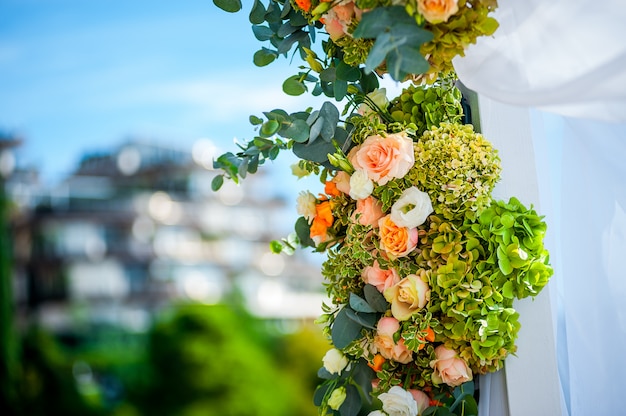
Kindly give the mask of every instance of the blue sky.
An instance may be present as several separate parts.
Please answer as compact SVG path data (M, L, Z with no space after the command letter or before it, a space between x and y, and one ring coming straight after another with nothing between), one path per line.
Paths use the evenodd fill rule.
M221 11L210 0L177 2L100 0L0 0L0 130L18 133L25 141L18 151L18 164L39 167L45 181L55 180L70 172L85 152L112 149L131 136L189 148L196 139L207 138L214 141L224 150L235 150L232 139L246 140L253 137L254 131L248 120L249 115L276 108L293 111L316 105L319 100L309 95L293 98L282 93L281 86L283 80L297 71L298 60L291 64L283 58L266 67L258 68L252 62L253 53L263 45L254 38L247 18L248 4L244 5L244 11L234 14Z

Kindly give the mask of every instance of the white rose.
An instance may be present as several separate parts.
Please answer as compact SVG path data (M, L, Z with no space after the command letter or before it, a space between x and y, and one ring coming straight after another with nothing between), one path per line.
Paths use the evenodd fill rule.
M387 414L379 410L375 410L375 411L369 413L368 416L387 416Z
M347 358L339 349L333 348L328 351L323 358L323 366L329 373L334 374L340 374L343 369L347 366L349 362Z
M389 102L386 95L386 88L378 88L366 95L367 99L359 106L358 111L359 114L364 115L369 113L373 111L378 111L378 108L385 110L384 109L388 106Z
M380 394L379 397L383 405L383 409L389 416L418 416L418 411L417 404L412 395L412 394L401 387L393 385L387 393Z
M374 188L373 181L368 177L367 173L363 170L357 170L350 176L350 197L356 200L367 198L369 196L370 196Z
M396 225L409 228L414 228L424 223L429 215L433 212L432 203L428 194L414 186L405 190L397 201L392 205L391 212L391 219Z
M307 191L301 191L297 199L297 213L302 216L306 218L309 223L313 220L316 215L316 198L311 192Z

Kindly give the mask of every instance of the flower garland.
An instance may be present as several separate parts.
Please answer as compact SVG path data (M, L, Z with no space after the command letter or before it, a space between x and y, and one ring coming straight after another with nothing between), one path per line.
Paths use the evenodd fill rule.
M494 200L491 193L501 174L500 158L490 142L473 128L460 91L456 87L451 61L479 36L492 34L498 23L488 15L498 5L492 0L296 0L292 1L271 0L267 7L256 1L249 16L256 36L277 49L265 48L255 54L256 64L266 64L295 45L308 68L286 80L282 87L287 94L302 94L313 84L313 95L325 95L346 103L342 112L329 100L320 109L290 113L277 109L249 119L259 134L236 153L224 153L213 164L224 171L211 184L217 191L225 178L237 182L266 161L275 159L281 151L290 150L302 160L292 170L297 176L318 175L324 190L318 194L302 190L297 199L298 218L293 235L271 244L274 252L290 253L302 246L327 254L321 270L331 303L323 306L323 314L318 321L332 343L318 374L322 380L313 397L321 415L349 416L478 414L473 377L500 369L508 355L515 352L515 342L520 326L513 300L537 295L553 274L543 239L547 227L541 216L515 198L505 201ZM413 80L391 101L377 81L381 73L389 73L394 80ZM323 43L324 57L320 58L310 47L317 31L327 32L330 38ZM225 10L238 11L236 0L215 0Z

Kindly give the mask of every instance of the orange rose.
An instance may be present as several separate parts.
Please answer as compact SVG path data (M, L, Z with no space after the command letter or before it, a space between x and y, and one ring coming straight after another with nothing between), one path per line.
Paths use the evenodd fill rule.
M311 8L311 1L309 0L295 0L296 5L301 9L308 12Z
M318 241L324 241L327 237L327 229L333 224L334 220L332 213L332 208L329 200L325 200L316 205L316 215L311 225L310 230L310 237L314 239L319 236Z
M418 0L417 4L419 13L422 14L427 21L434 24L447 21L450 17L458 11L458 0Z
M370 179L376 182L380 185L384 185L391 179L404 177L415 163L415 159L413 142L404 131L400 133L390 134L384 137L379 135L369 136L349 157L355 169L365 171Z
M398 227L391 219L390 215L387 215L379 220L379 234L381 247L389 257L393 259L406 256L407 255L416 248L418 240L418 232L417 228Z
M329 195L330 196L338 196L342 193L338 190L336 183L332 181L326 181L325 186L325 191L324 189L325 194Z

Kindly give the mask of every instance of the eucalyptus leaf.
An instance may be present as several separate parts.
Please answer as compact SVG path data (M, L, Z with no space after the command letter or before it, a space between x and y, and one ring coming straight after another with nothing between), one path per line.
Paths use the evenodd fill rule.
M310 237L310 226L307 221L305 217L299 217L296 221L295 226L295 230L297 235L300 240L301 245L305 247L315 247L315 243Z
M361 70L357 67L353 67L341 61L336 68L336 78L341 80L354 82L359 80L361 76Z
M255 24L260 24L264 22L265 18L266 8L260 0L254 0L254 2L249 15L249 19L250 23Z
M242 8L242 4L240 0L213 0L213 3L218 7L223 10L227 12L234 13L240 11Z
M278 48L278 53L283 54L287 53L292 47L295 42L301 43L305 43L308 38L308 34L302 30L298 30L286 37L283 41L279 43ZM310 41L309 44L310 46Z
M346 307L339 311L331 328L331 333L332 341L336 348L341 349L345 348L353 341L359 337L362 327L359 323L349 318L347 311L351 309Z
M278 133L283 137L289 138L293 140L298 143L303 143L308 140L309 136L310 129L306 121L299 119L293 119L283 128Z
M282 87L283 91L288 95L293 96L297 96L301 95L307 91L307 89L303 82L300 81L300 77L298 75L294 75L284 80Z
M214 177L211 183L211 189L214 191L218 191L222 186L224 182L224 176L222 175L218 175Z
M355 294L350 292L349 302L350 306L355 312L373 313L377 312L367 303L367 301Z
M260 134L264 137L269 137L273 135L278 131L280 127L280 123L277 120L271 119L263 123L263 124L260 129Z
M291 34L300 29L299 27L295 26L293 26L289 21L287 22L286 22L281 26L277 32L277 35L282 38L284 38Z
M387 311L388 307L388 303L383 296L376 287L370 284L366 284L364 287L364 294L365 298L370 306L377 312L383 313Z
M357 323L361 326L371 329L376 329L375 325L377 321L377 314L373 313L366 313L356 312L350 308L347 307L343 309L347 312L346 313L347 317Z
M346 81L337 79L334 84L334 88L333 91L335 100L340 101L346 96L348 89L348 85Z
M318 377L322 379L332 379L337 377L337 375L332 374L324 367L322 367L318 370L317 375Z
M344 401L339 408L339 412L341 416L357 416L362 407L362 403L361 396L357 388L353 384L349 384L345 386L346 390L346 397Z
M266 41L272 38L275 34L273 30L266 26L260 25L253 25L252 28L253 33L257 40L262 41Z
M315 406L321 406L324 398L326 395L331 385L324 383L326 384L322 384L317 387L314 393L313 400Z
M262 67L267 65L274 61L278 57L276 52L266 48L262 48L256 52L253 57L253 63L257 66Z

